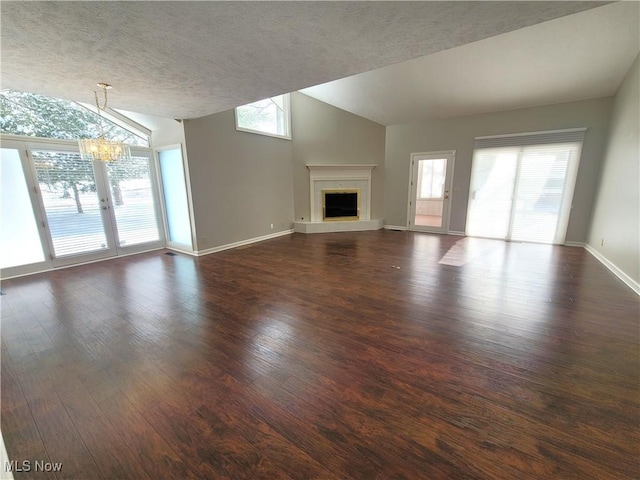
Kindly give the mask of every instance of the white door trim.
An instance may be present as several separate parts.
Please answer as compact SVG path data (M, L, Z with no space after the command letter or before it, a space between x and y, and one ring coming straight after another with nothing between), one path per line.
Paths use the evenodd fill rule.
M450 213L451 209L450 207L453 193L453 179L455 167L455 158L456 150L447 150L443 151L421 152L410 153L407 213L407 219L406 226L408 230L447 234L449 231ZM428 227L417 227L414 225L415 213L415 206L418 180L416 174L417 171L415 162L418 157L421 159L430 159L447 158L447 166L445 176L445 189L449 191L448 198L443 202L442 225L440 228Z

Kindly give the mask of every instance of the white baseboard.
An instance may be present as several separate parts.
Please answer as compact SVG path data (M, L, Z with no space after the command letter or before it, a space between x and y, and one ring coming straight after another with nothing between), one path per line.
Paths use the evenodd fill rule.
M615 275L633 290L636 294L640 295L640 284L634 280L625 273L609 260L589 244L588 243L584 245L585 249L598 260L606 267Z
M188 250L188 249L175 246L166 245L168 246L164 247L169 250L185 254L192 256L198 256L197 251L192 250Z
M274 233L262 236L240 241L220 246L214 247L208 249L196 251L195 254L197 256L202 256L226 250L240 247L246 245L255 243L282 236L288 235L294 233L293 229L283 231Z
M0 278L1 281L43 273L85 265L107 261L129 256L161 250L165 249L165 245L160 247L155 247L150 249L120 254L121 255L107 257L88 261L53 267L48 267L34 271Z
M386 225L385 226L384 224L383 228L389 230L406 231L408 227L404 226Z
M580 247L585 248L586 244L585 242L579 242L569 241L565 241L564 244L564 246L571 247Z
M383 229L392 230L402 231L406 231L409 229L405 226L385 225L384 225ZM453 231L450 231L446 234L450 235L459 236L465 236L465 232Z

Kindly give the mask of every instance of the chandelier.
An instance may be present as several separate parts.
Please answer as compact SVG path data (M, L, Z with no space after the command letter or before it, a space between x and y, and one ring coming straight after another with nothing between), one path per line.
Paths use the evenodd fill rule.
M93 161L114 162L131 159L131 154L129 146L121 142L109 140L105 139L104 132L102 112L106 110L107 106L107 90L112 89L111 85L103 83L99 83L96 85L102 89L104 96L104 101L101 107L98 100L98 94L94 91L95 102L98 113L100 117L100 134L98 138L92 139L79 139L79 146L80 153L83 158Z

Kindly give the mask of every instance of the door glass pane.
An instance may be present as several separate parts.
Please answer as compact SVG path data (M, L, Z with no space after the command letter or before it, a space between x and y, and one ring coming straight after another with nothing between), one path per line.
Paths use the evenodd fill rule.
M508 234L519 149L505 149L477 150L474 156L470 195L471 197L467 222L467 234L471 236L506 239Z
M107 170L113 210L115 216L120 247L157 241L160 240L150 174L149 158L133 156L130 160L107 164Z
M101 212L92 163L81 158L78 153L41 150L32 150L32 155L53 244L55 257L105 250L108 248Z
M17 149L2 148L0 159L0 248L0 268L5 268L42 262L45 258L31 201L19 153Z
M444 194L447 159L426 159L418 161L418 183L416 203L416 213L414 221L414 225L418 226L441 227L442 221L444 202Z
M192 248L191 234L191 230L185 178L181 150L177 148L173 149L163 150L158 152L160 170L169 235L169 241Z

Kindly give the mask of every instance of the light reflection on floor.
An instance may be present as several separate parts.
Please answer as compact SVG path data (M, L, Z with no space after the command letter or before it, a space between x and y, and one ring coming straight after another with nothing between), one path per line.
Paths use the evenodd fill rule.
M495 250L496 246L495 241L465 237L456 242L439 261L440 265L461 266L467 264L473 259L481 256L491 250Z

